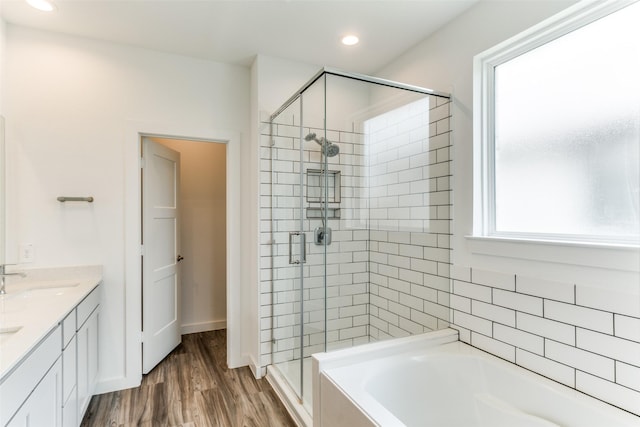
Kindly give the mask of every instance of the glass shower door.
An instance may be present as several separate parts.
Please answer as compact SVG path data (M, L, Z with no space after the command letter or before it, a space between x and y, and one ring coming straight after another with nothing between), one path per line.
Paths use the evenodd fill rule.
M301 100L298 96L287 108L271 120L271 159L269 168L271 173L272 293L272 311L271 315L272 327L272 362L285 378L298 397L302 400L302 375L301 316L302 290L306 257L306 237L303 226L302 206L301 143L301 129L300 125L301 107Z
M324 125L324 79L320 79L272 120L271 175L271 215L273 243L272 314L272 360L310 413L312 404L311 391L311 354L326 350L326 265L327 235L324 228L326 221L326 194L327 189L326 160L322 150L326 132Z

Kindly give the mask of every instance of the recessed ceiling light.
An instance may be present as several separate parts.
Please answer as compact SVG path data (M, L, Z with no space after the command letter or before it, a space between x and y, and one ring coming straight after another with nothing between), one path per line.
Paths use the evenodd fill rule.
M29 5L37 9L42 11L49 12L53 11L56 9L55 5L52 1L46 0L26 0Z
M351 34L343 37L341 40L344 45L351 46L356 44L359 42L359 38L355 35L351 35Z

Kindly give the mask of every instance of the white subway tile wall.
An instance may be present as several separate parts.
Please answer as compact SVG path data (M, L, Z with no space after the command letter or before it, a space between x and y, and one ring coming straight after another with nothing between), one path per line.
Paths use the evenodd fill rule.
M456 266L452 267L452 293L451 297L452 327L459 330L461 340L521 366L640 416L640 308L636 305L640 298L638 290L625 294L616 294L611 298L606 290L578 284L553 282L527 277ZM612 298L622 303L613 305Z
M328 351L381 339L404 336L449 326L450 208L449 101L430 97L352 125L349 130L332 129L325 136L340 147L340 155L328 159L328 169L340 172L341 201L328 203L329 209L339 209L340 218L327 220L332 230L332 242L327 248L327 288L323 286L323 247L313 244L313 230L322 225L320 219L307 219L307 209L320 207L320 203L307 201L307 169L322 169L320 147L313 141L304 142L302 154L299 149L300 140L310 132L325 137L323 129L298 126L299 118L282 113L273 125L263 122L261 141L260 255L261 259L261 365L299 358L301 353L305 356L324 349L324 330L326 325ZM289 264L289 233L300 228L300 195L302 199L302 222L306 237L306 263L297 266ZM300 158L303 158L302 195L300 191ZM299 277L301 270L305 289L301 294ZM299 338L301 317L303 321L303 338ZM319 188L313 188L312 193L317 196ZM294 248L300 246L295 235Z

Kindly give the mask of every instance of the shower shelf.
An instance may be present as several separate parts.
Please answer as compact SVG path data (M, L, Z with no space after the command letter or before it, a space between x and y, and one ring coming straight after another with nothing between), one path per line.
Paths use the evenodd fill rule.
M325 208L319 207L306 207L306 219L320 219L324 217L323 212ZM327 219L339 219L341 216L340 208L327 207L327 216L326 214Z
M325 178L328 184L326 190L326 202L331 203L340 203L341 199L341 172L336 170L326 170L326 178L323 170L317 169L307 169L306 174L306 198L308 203L322 203L325 196L324 182Z

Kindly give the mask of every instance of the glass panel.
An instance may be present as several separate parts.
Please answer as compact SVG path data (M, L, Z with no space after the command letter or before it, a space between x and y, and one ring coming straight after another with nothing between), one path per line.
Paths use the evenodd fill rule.
M302 270L305 266L302 262L301 210L300 157L300 120L301 102L299 98L272 121L271 126L273 145L270 149L271 157L269 166L271 171L271 212L272 250L271 265L272 283L271 301L272 315L272 361L285 377L298 397L302 397L301 358L301 314L300 307L302 292Z
M327 351L335 350L369 342L369 264L368 241L369 237L368 222L368 193L366 177L367 162L363 124L369 113L373 84L328 74L326 95L327 105L326 119L327 137L336 147L337 154L326 159L327 169L333 174L340 175L340 197L336 203L328 203L328 208L339 210L339 215L331 215L327 222L332 231L332 241L327 246L327 276L326 280L327 298ZM326 176L327 187L330 187L331 177Z
M332 350L374 341L426 332L448 326L449 316L448 296L449 286L451 203L450 190L449 101L395 88L381 86L353 79L329 75L327 79L327 136L339 146L339 155L328 159L329 169L340 170L342 186L339 219L329 220L335 238L328 248L327 267L327 349Z
M311 357L313 353L325 351L326 331L325 305L326 301L325 281L326 265L325 240L319 237L327 235L322 226L329 225L326 220L327 194L326 168L324 152L328 146L326 130L324 126L325 120L325 77L321 77L302 94L302 125L303 129L302 148L303 159L301 168L305 181L303 210L304 212L303 227L306 237L307 260L304 271L302 311L302 329L303 363L301 368L302 380L302 394L304 407L311 413L312 409L311 374Z
M599 20L496 67L495 76L495 228L498 233L515 232L589 236L616 240L640 237L640 78L640 2Z

